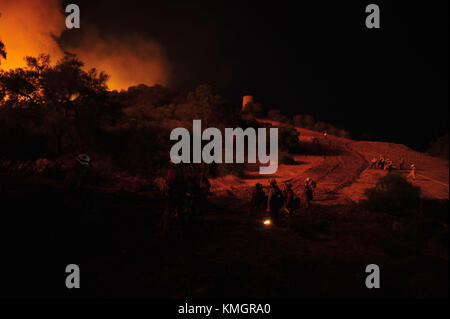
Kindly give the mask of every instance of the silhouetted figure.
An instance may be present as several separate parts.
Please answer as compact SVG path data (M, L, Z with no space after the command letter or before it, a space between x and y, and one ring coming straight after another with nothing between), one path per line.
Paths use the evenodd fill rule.
M195 170L193 166L188 166L185 173L185 179L184 200L183 209L180 214L180 218L183 228L183 232L188 235L192 229L192 223L195 217L201 215L201 208L202 204L201 200L202 196L200 186L200 177L196 170Z
M370 166L371 169L373 169L377 168L377 165L378 161L376 157L374 156L371 161Z
M89 156L86 154L77 154L75 157L75 164L66 174L64 183L67 189L72 190L81 190L87 187L87 176L91 161Z
M316 182L312 180L312 179L308 177L305 181L303 188L303 199L305 204L305 208L307 208L307 210L310 206L310 201L312 201L314 197L314 193L316 186Z
M268 197L267 208L267 212L270 213L272 220L275 225L279 225L279 211L280 209L283 205L284 201L283 196L281 191L277 185L276 179L272 179L270 183L270 187Z
M166 185L167 199L166 206L165 210L163 214L163 221L162 226L164 235L167 232L171 218L178 217L183 213L184 205L184 191L185 187L184 182L184 176L183 167L179 164L175 164L170 160L170 166L167 172L165 181Z
M250 214L254 213L258 216L260 216L264 210L266 206L267 197L265 193L261 184L257 183L253 189L252 192Z
M384 169L385 161L384 157L380 155L378 162L377 168L378 167L380 169Z
M72 206L78 206L77 211L84 215L78 217L94 217L97 208L97 200L93 190L88 189L88 175L91 164L91 158L86 154L76 154L74 164L67 172L65 178L64 183L66 190L68 190L73 203L69 204Z
M297 209L299 207L299 203L300 199L299 198L295 198L295 194L292 188L292 184L287 184L287 188L285 198L285 207L287 211L289 216L293 216L295 209Z
M390 173L392 172L393 165L393 162L389 159L387 159L385 165L385 170L389 171L387 172Z

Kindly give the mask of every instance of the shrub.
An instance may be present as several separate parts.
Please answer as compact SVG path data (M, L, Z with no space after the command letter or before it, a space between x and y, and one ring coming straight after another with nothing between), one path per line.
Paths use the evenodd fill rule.
M280 152L279 157L279 162L280 164L293 165L297 164L297 163L292 155L286 152Z
M281 114L280 110L276 109L272 109L267 112L267 117L269 120L276 121L282 123L288 123L289 121L289 119L285 116Z
M47 145L48 141L47 137L39 132L38 128L40 120L35 118L34 114L30 114L26 111L20 110L14 110L2 109L0 113L0 142L1 156L14 160L34 160L40 157L45 157L47 152Z
M411 184L404 178L399 175L393 174L389 174L379 179L375 187L366 190L365 193L366 198L360 202L361 205L370 211L393 213L396 213L408 210L418 209L420 204L420 188Z
M300 144L299 143L299 138L300 134L296 129L295 127L291 126L280 126L279 129L279 147L281 151L283 151L291 153L298 153L299 151Z

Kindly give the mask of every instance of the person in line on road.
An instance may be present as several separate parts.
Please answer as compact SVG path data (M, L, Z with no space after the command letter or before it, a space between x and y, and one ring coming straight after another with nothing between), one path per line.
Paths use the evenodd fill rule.
M414 182L416 178L416 176L415 172L416 168L415 164L412 164L411 167L411 169L408 175L407 174L407 178L411 178Z
M282 193L280 189L277 185L276 179L272 179L270 182L270 187L268 197L267 207L266 211L269 213L275 225L279 225L279 211L280 209L283 205L284 201Z

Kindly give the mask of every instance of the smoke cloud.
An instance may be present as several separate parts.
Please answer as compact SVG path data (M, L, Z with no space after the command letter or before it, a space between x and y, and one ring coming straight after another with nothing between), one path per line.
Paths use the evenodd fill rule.
M154 40L137 34L129 35L103 35L94 27L84 23L81 17L81 29L68 30L65 32L79 32L80 35L75 43L65 41L61 46L59 40L65 30L65 13L60 0L2 0L0 4L0 40L6 45L7 59L0 64L3 69L9 69L25 66L24 56L36 56L43 53L50 55L53 62L62 57L64 51L74 52L85 64L86 68L95 68L110 75L108 85L110 89L125 89L132 85L143 83L149 85L159 84L166 85L169 80L169 64L164 50L160 44ZM82 17L84 9L80 8Z

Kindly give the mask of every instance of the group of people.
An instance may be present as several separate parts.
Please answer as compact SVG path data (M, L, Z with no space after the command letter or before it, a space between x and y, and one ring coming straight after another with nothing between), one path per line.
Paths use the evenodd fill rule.
M202 215L204 206L207 202L211 186L210 182L206 175L203 171L200 172L191 165L186 166L180 165L176 165L172 162L170 162L170 166L167 172L165 183L166 184L167 200L166 208L163 217L163 232L165 233L169 225L169 222L172 217L179 217L183 224L184 228L189 227L191 218L195 215Z
M252 193L251 204L251 211L260 214L265 213L269 215L274 224L278 225L279 223L280 212L284 212L288 216L293 216L295 210L299 209L302 201L304 208L310 208L310 202L313 198L316 187L315 181L308 177L303 186L301 197L297 197L290 183L286 184L285 189L281 191L275 179L272 179L269 184L268 194L266 194L261 183L257 183L255 186Z
M380 157L373 157L373 158L371 162L370 168L375 169L379 169L386 170L390 173L392 171L393 167L393 162L392 160L381 155L378 156ZM404 165L404 160L403 158L401 164L400 162L400 166Z
M393 162L392 160L381 155L378 156L380 157L374 157L371 161L370 168L374 169L378 169L387 170L390 174L393 168ZM410 178L415 181L416 176L415 172L416 168L415 164L411 164L409 168L409 173L406 178ZM407 169L406 159L402 157L400 160L398 168L399 170L403 170Z

